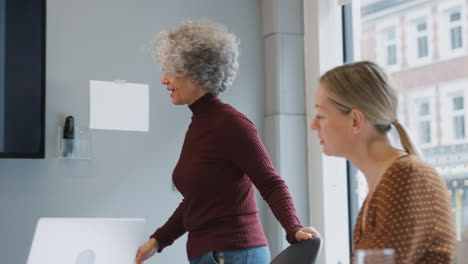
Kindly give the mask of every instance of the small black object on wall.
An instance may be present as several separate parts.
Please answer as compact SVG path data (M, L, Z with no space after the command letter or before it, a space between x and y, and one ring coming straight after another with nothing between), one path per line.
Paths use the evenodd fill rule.
M73 116L68 116L66 119L64 126L63 132L62 151L62 156L65 157L72 157L74 151L75 137L75 127L74 120Z
M91 139L90 130L87 128L78 126L77 121L72 115L67 116L63 124L58 127L58 154L59 158L77 159L86 160L91 160Z

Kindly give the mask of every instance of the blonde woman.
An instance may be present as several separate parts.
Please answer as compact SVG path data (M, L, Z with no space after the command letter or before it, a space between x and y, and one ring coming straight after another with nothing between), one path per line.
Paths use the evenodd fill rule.
M397 118L397 94L386 73L377 65L371 62L363 61L340 66L329 71L320 78L320 85L316 92L315 105L317 113L311 125L312 129L317 131L324 153L328 155L344 157L364 173L369 187L369 192L363 204L354 229L353 240L355 249L376 249L391 248L395 250L397 263L449 263L455 247L456 239L449 194L445 183L434 169L420 158L409 136ZM392 146L387 135L393 125L399 133L403 151Z

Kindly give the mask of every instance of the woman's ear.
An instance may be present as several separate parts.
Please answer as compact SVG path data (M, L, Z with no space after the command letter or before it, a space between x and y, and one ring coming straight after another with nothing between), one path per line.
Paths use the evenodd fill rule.
M356 133L360 132L364 127L367 120L366 119L364 114L361 110L357 109L352 109L350 113L350 117L352 118L352 130Z

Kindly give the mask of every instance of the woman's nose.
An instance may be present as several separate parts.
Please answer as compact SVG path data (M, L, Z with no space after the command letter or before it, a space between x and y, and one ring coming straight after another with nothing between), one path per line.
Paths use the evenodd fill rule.
M167 85L169 81L168 80L168 76L165 74L164 74L161 79L161 83L165 85Z
M313 130L317 130L316 118L314 118L311 123L310 126L311 129Z

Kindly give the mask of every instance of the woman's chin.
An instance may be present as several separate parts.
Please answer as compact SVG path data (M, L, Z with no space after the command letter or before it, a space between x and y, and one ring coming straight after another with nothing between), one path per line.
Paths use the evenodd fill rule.
M342 154L344 153L339 153L328 150L324 148L325 149L322 149L323 154L325 154L326 156L339 157L341 158L346 157Z
M323 154L324 154L328 156L337 156L336 153L335 153L332 151L331 151L324 146L322 149Z
M177 98L172 98L172 103L175 105L182 105L184 104L180 102L182 101L175 99Z

